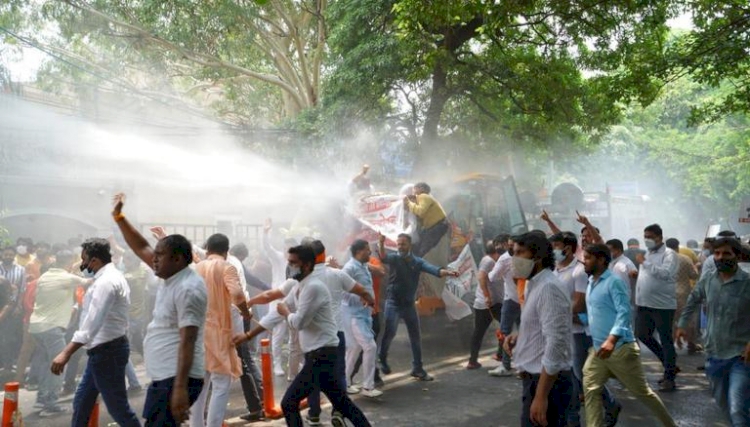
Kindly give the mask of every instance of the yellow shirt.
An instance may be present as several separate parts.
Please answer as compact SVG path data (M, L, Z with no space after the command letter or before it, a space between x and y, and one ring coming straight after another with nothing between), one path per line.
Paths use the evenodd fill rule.
M70 319L74 292L77 286L85 284L85 279L58 268L51 268L39 278L36 291L34 310L30 318L29 333L40 333L53 328L66 328Z
M418 195L416 203L409 201L407 205L408 209L417 216L422 226L426 229L428 229L442 221L446 218L446 214L439 202L437 202L431 195L424 193Z
M694 251L692 249L685 247L680 246L679 249L679 253L687 256L691 261L694 265L699 262L698 258Z

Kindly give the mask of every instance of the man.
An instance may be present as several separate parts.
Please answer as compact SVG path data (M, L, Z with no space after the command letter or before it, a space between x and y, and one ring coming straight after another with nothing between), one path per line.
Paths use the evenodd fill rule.
M236 334L242 333L243 327L241 316L249 320L250 316L237 269L227 261L229 246L229 240L225 235L217 233L210 236L206 243L206 259L197 264L195 270L203 279L206 285L207 293L206 329L211 332L204 337L206 375L202 392L191 408L191 427L221 427L229 398L229 390L232 380L239 378L242 372L240 359L234 346L228 345ZM203 419L210 389L211 395L207 416ZM232 305L237 306L238 312L234 311Z
M351 180L349 188L349 192L351 195L362 194L368 194L372 191L371 180L367 175L369 171L369 165L365 164L362 168L361 172L357 175Z
M692 291L694 282L699 276L691 259L679 252L680 247L678 239L672 238L668 238L665 243L667 247L676 253L678 265L677 273L675 278L676 286L676 297L677 305L674 318L674 326L677 327L677 321L680 317L689 296ZM687 340L688 354L693 354L703 349L695 341L697 337L696 325L692 324L691 326L686 328L687 336Z
M568 409L575 392L575 388L571 365L570 337L572 328L571 303L569 294L553 273L554 263L552 248L543 232L531 232L516 237L513 258L513 275L517 278L527 280L524 290L525 295L519 332L508 337L504 343L505 350L513 356L520 376L523 380L521 427L541 425L552 427L566 427L568 422Z
M182 235L171 235L161 239L153 249L148 242L122 214L124 195L118 194L115 198L115 207L112 214L128 245L139 258L152 268L156 276L162 279L159 284L152 320L148 326L144 344L144 357L148 374L152 381L147 392L143 412L146 427L176 426L189 418L189 409L202 390L205 371L203 333L206 318L207 302L206 286L202 278L189 267L192 262L192 244Z
M491 241L486 243L485 251L485 255L479 263L477 276L479 283L476 292L473 306L474 310L474 328L471 341L470 352L470 357L466 369L472 370L481 368L482 366L478 361L478 354L486 332L493 320L501 321L502 303L504 293L502 276L493 281L489 280L489 274L493 269L500 255L495 246L494 242Z
M622 406L618 405L613 417L605 422L602 406L602 391L609 378L615 377L632 393L651 410L664 426L677 426L660 399L648 385L640 358L640 351L630 327L631 309L627 284L622 279L606 268L611 262L610 249L603 245L591 245L586 247L584 254L585 272L591 275L587 288L586 301L588 317L593 343L584 367L583 381L585 393L586 425L590 427L615 426Z
M497 251L501 254L488 277L489 281L498 280L502 280L504 285L504 292L501 312L499 345L503 345L504 339L512 333L514 325L518 326L520 319L521 309L517 286L513 277L512 264L513 247L514 243L513 238L505 233L496 237L493 242ZM511 362L511 355L503 348L502 353L500 358L502 363L497 367L487 373L492 376L505 377L512 375Z
M25 268L29 264L35 260L33 240L29 238L22 237L17 239L16 254L14 261L18 265Z
M584 392L582 383L583 375L583 369L589 349L592 345L591 337L587 333L584 327L584 322L586 310L585 295L588 278L583 263L578 261L575 256L578 251L578 242L575 234L568 232L553 234L549 239L553 249L553 256L556 262L554 273L563 286L563 290L569 294L572 302L572 366L575 377L575 384L579 399L571 399L571 406L569 410L569 427L575 427L580 426L580 410ZM604 386L603 391L604 405L609 416L616 410L617 404L608 389Z
M627 285L627 289L629 294L629 298L633 307L635 303L635 285L638 272L638 269L632 261L624 253L624 249L622 241L618 239L611 239L606 242L606 246L609 248L611 256L611 261L609 268L614 275L622 280Z
M38 242L36 245L36 250L34 254L34 259L25 266L25 267L29 280L36 280L51 267L54 260L53 254L50 251L50 245L45 242Z
M382 395L382 391L375 389L375 376L377 352L377 346L372 324L371 305L374 305L374 292L372 275L367 265L370 258L371 252L369 245L366 241L359 239L353 242L350 248L351 257L342 270L358 283L362 285L366 291L372 295L373 304L363 304L359 297L346 294L342 300L342 318L346 340L346 379L351 378L358 358L362 353L363 384L362 382L361 394L367 397L378 397ZM352 384L346 391L358 394L360 389Z
M714 243L715 239L713 240L709 240L710 253L705 260L702 265L700 280L707 276L711 275L717 271L714 261L713 248ZM716 239L723 238L733 238L737 239L736 233L730 230L721 230L717 235Z
M659 391L675 391L676 361L676 353L673 340L673 328L674 314L677 306L676 295L676 284L675 280L678 267L677 254L664 245L662 229L657 223L644 228L644 239L648 252L645 256L641 254L636 255L636 264L641 265L636 285L636 302L637 310L635 331L636 337L654 353L660 360L664 368L664 375ZM659 333L659 342L654 337L654 331Z
M7 247L2 250L2 258L0 261L0 275L9 281L12 291L11 298L12 310L8 313L0 334L0 369L8 373L12 372L13 366L16 362L19 354L19 350L22 344L23 332L23 312L22 301L26 291L27 275L24 267L16 263L16 254L17 248L11 247Z
M422 381L433 381L432 377L424 370L422 362L420 322L415 305L420 273L424 272L440 278L448 276L457 277L459 272L440 268L429 263L412 253L411 238L406 234L400 234L397 239L398 254L387 254L385 250L385 236L381 234L379 238L379 255L384 264L390 266L390 274L384 313L385 319L385 331L379 351L380 369L386 375L391 374L391 369L387 362L388 351L397 331L399 320L403 319L406 324L413 358L411 376Z
M341 414L356 426L367 427L371 425L359 408L348 398L344 387L335 371L338 354L337 326L332 307L332 300L327 286L321 281L322 275L313 275L316 256L310 246L298 246L289 250L289 262L300 266L300 271L295 275L299 280L296 313L291 313L286 303L279 303L277 309L278 313L284 317L292 329L299 331L300 344L305 354L305 364L300 372L291 383L282 400L281 405L288 426L302 427L303 423L299 408L300 402L309 395L317 387L327 396L335 411ZM332 422L335 427L345 427L344 419L333 417Z
M627 242L627 249L623 253L632 263L638 267L640 267L640 264L638 260L638 254L645 256L646 251L640 248L640 244L637 238L630 238Z
M62 377L55 375L45 367L51 366L52 360L66 347L65 333L70 317L70 305L62 302L72 301L76 286L88 285L88 281L69 272L76 256L70 251L57 252L55 265L42 275L38 280L35 298L34 310L30 318L29 327L29 332L35 343L35 354L42 357L37 361L46 368L40 372L39 385L37 396L37 403L41 408L40 417L51 416L65 411L65 409L57 405L58 394L62 385Z
M80 326L73 336L72 341L52 360L51 369L55 375L60 375L73 354L83 346L87 349L88 361L74 397L71 427L84 427L88 425L91 412L100 393L112 418L121 426L133 427L142 425L128 402L125 381L125 369L129 359L130 350L127 336L129 303L129 287L123 275L112 263L109 241L99 238L90 238L82 243L81 262L80 268L85 277L90 277L95 280L86 293Z
M449 225L446 219L446 214L443 208L437 200L430 195L431 189L427 183L420 182L414 185L413 192L413 196L405 196L403 200L405 208L416 216L420 227L418 245L413 248L414 255L418 257L423 257L435 246L439 243L442 238L449 230Z
M679 342L687 336L686 327L692 322L692 318L700 309L701 304L705 304L708 323L705 334L705 351L707 356L705 372L710 382L714 399L727 416L733 427L750 426L750 309L750 275L738 268L738 258L742 250L739 240L731 237L721 237L716 240L713 253L716 272L700 279L691 293L678 322L677 338Z
M315 256L315 263L313 275L325 284L330 294L331 305L338 330L337 336L339 341L337 359L334 370L340 383L346 390L347 386L346 365L346 340L344 330L344 322L341 314L342 300L345 295L352 293L360 297L370 306L374 305L374 296L361 284L357 283L354 279L344 272L326 265L325 245L319 240L314 240L309 245L312 249ZM309 397L310 410L308 414L313 422L320 417L320 390L316 385Z

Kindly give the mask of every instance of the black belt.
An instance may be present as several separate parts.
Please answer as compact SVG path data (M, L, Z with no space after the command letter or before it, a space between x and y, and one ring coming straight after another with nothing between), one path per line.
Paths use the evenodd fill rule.
M314 357L326 354L334 353L334 354L338 351L338 347L322 347L317 349L316 349L309 352L305 353L305 357Z
M518 377L524 380L537 380L540 378L541 374L536 374L523 371L522 371L518 373ZM558 372L558 377L572 374L572 370L563 370Z
M128 339L125 335L115 339L98 345L88 350L87 353L89 355L97 354L111 349L112 347L128 343Z

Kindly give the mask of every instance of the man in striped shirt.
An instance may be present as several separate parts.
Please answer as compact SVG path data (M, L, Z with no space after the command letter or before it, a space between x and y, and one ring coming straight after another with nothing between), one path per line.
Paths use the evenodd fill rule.
M572 322L570 297L553 273L554 263L552 248L543 232L533 231L518 237L515 241L512 263L514 277L527 280L524 292L524 301L519 332L505 340L505 350L512 355L523 381L521 427L541 425L552 427L567 427L568 406L575 390L571 368L571 356L570 341Z
M15 247L7 247L2 250L2 255L0 259L0 276L2 276L10 282L11 290L11 311L7 314L0 330L0 369L10 372L16 362L21 345L23 332L22 319L23 314L21 301L26 288L27 276L25 268L15 263L16 253Z

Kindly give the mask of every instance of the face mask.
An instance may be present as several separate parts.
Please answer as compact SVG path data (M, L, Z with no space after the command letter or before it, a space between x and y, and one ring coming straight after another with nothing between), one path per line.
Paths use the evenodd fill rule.
M93 278L95 274L93 270L90 267L90 260L89 263L84 265L85 264L81 264L80 269L82 273L82 275L86 278Z
M702 254L706 257L707 257L711 255L711 251L708 249L704 249L702 252Z
M512 259L512 270L514 278L522 278L526 279L530 276L533 270L534 266L534 261L530 259L514 256Z
M553 252L554 259L556 263L559 263L565 260L566 256L563 250L561 249L554 249Z
M17 246L16 250L19 255L24 256L28 253L27 248L25 245L21 245Z
M656 247L656 243L655 240L651 239L644 239L644 242L647 249L652 249Z
M289 265L288 268L288 276L295 279L295 280L299 280L296 278L301 275L301 270L299 266L293 266Z
M737 266L737 261L735 260L717 260L715 259L714 261L717 269L719 272L728 273L733 271Z

